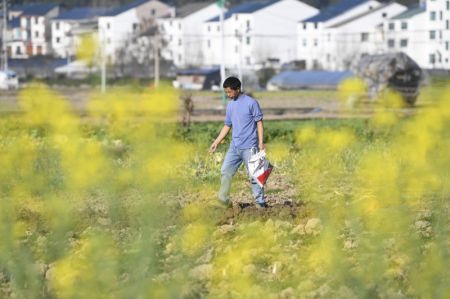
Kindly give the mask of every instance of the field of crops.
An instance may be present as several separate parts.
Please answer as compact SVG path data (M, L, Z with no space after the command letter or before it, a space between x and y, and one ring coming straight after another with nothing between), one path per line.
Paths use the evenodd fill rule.
M93 93L88 101L85 117L80 118L62 97L44 85L34 85L19 94L22 113L0 117L0 298L401 298L450 298L450 221L450 112L449 89L430 88L422 93L427 105L413 116L404 116L399 109L378 109L370 119L346 119L303 121L267 121L265 134L268 157L276 167L266 187L269 209L261 211L253 207L249 183L243 167L235 176L232 192L233 208L223 210L214 205L220 177L220 166L229 141L222 144L216 154L207 154L208 147L219 131L222 123L215 122L196 124L184 129L177 124L178 95L168 87L150 91L132 91L122 88L111 91L105 96ZM389 95L391 107L399 104L396 95Z

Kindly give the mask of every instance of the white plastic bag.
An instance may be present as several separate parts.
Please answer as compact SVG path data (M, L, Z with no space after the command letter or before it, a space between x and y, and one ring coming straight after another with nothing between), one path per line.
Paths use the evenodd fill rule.
M262 188L265 184L269 176L273 169L273 167L270 163L266 158L266 154L264 150L263 150L253 154L252 154L248 162L248 170L251 176L258 184Z

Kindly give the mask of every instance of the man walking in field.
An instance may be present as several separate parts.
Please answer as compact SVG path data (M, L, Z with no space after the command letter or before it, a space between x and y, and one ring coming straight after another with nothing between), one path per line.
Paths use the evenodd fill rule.
M210 145L210 154L216 151L217 147L232 128L232 139L221 169L221 185L219 193L219 201L226 206L231 206L229 195L232 178L242 163L247 166L253 149L265 150L263 139L263 115L258 102L250 96L246 95L241 92L241 83L239 79L234 77L229 77L224 81L223 86L225 93L230 100L227 106L224 125L215 141ZM267 208L264 196L264 188L260 187L251 176L252 191L257 207Z

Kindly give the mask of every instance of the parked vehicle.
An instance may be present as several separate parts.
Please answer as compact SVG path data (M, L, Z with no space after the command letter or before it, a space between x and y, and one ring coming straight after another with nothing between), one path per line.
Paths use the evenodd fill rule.
M17 74L14 71L8 70L4 71L0 71L0 89L4 90L17 89L19 88L19 82Z

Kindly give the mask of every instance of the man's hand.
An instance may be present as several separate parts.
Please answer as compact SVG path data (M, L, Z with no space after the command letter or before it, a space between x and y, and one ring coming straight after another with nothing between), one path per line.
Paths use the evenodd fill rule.
M259 143L259 145L258 146L260 151L261 151L265 150L265 146L264 143Z
M210 147L209 149L209 153L214 153L216 151L217 147L217 143L215 142L213 142Z

